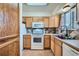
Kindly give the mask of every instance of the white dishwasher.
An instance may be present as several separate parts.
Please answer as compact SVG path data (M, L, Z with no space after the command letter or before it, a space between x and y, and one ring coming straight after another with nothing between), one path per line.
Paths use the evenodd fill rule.
M63 44L63 56L79 56L79 51L76 50L69 46L65 44Z

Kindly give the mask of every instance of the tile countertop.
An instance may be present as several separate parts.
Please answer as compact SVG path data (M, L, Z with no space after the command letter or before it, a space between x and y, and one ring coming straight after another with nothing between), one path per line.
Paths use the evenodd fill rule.
M65 39L67 40L64 39L61 39L57 37L54 35L53 35L55 38L62 42L75 49L78 51L79 51L79 40L72 40L74 39L70 40Z

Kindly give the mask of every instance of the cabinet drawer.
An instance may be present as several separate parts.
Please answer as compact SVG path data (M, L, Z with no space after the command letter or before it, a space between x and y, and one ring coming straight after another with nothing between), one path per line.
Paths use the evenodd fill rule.
M24 39L31 39L31 35L24 35L24 37L23 35Z
M45 36L43 37L47 39L51 37L49 35L45 35Z

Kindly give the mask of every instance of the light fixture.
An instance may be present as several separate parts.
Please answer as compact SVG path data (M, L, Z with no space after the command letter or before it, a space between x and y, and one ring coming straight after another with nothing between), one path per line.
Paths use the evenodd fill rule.
M47 6L47 3L27 3L28 6Z
M70 10L71 6L70 8L70 5L65 5L62 10L64 12L68 12L66 11Z

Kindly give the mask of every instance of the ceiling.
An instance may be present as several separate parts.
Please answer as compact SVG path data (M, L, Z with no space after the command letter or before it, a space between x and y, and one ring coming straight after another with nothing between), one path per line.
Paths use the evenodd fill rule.
M65 3L48 3L47 5L43 6L30 6L25 3L23 3L22 6L22 15L25 16L50 16L51 14L55 14L59 9L63 7L64 4L65 6Z

